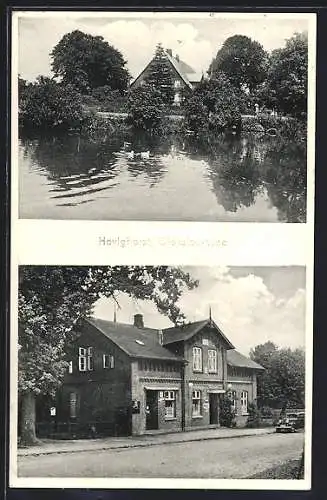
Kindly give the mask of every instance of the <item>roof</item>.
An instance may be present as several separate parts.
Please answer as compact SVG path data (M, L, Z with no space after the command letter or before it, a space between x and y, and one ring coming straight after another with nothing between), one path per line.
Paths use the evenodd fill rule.
M165 53L166 57L182 79L188 87L192 89L192 83L197 83L201 81L203 74L195 71L193 68L183 61L179 59L177 59L166 50ZM132 81L130 83L131 87L136 82L145 71L151 63L153 59L150 60L150 61L137 77Z
M163 331L164 335L164 345L180 341L186 341L192 337L206 326L208 325L216 329L218 333L222 338L225 344L227 349L234 349L234 347L222 331L212 319L207 319L200 321L191 323L181 326L169 328Z
M182 362L184 359L176 355L158 343L158 330L147 328L139 328L131 325L104 320L96 318L88 318L87 321L124 351L128 355L132 357L158 359L176 361Z
M236 367L255 369L260 370L264 370L264 368L259 364L247 357L243 355L234 349L232 350L228 350L227 353L227 363L229 366Z
M202 74L198 73L195 72L195 70L182 60L178 59L170 54L170 53L166 51L166 54L167 58L171 63L177 72L187 85L191 88L192 88L192 83L190 82L198 82L202 79Z

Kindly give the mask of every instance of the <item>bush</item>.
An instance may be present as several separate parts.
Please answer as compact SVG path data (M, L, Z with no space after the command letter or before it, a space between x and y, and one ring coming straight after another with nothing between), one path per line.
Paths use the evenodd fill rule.
M144 85L131 91L128 97L127 106L128 115L126 121L136 129L149 132L151 134L161 134L164 130L166 108L162 98L160 92L148 85Z
M122 112L126 112L127 106L127 100L126 95L118 90L112 90L108 85L103 87L98 87L92 91L92 96L97 102L103 111L113 112L117 113Z
M42 129L42 131L53 130L65 131L69 129L79 130L82 128L85 117L83 110L81 96L71 85L62 86L53 79L46 77L38 77L36 83L29 84L20 92L19 107L19 123L22 128L27 129Z
M253 402L248 405L248 416L246 426L249 428L255 428L260 427L261 423L261 415L260 411L257 407L257 405Z
M235 418L235 411L233 410L232 403L231 399L226 396L221 399L220 404L220 412L219 417L220 425L228 428L235 427L236 423Z
M241 120L241 111L243 103L241 93L234 88L224 74L218 74L215 79L207 80L203 81L194 91L193 95L185 104L185 127L197 134L211 132L221 132L229 128L240 128Z

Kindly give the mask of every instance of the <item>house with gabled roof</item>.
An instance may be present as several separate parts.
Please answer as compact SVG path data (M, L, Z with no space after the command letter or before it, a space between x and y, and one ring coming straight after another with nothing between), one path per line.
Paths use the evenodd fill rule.
M203 73L196 72L194 69L185 62L181 60L177 54L173 55L171 48L165 50L165 55L170 67L174 88L174 103L176 106L180 106L185 96L189 93L191 93L194 88L203 78ZM141 72L130 84L130 88L136 88L139 86L144 84L154 59L153 57Z
M40 404L37 414L37 428L39 436L51 424L53 433L71 435L135 435L157 432L181 431L197 428L212 428L220 426L220 400L227 394L232 400L236 415L236 424L243 427L246 423L249 403L256 399L257 376L264 368L237 351L220 328L212 318L162 330L145 327L142 314L135 314L133 325L93 318L84 320L76 333L76 340L69 354L69 370L55 400Z

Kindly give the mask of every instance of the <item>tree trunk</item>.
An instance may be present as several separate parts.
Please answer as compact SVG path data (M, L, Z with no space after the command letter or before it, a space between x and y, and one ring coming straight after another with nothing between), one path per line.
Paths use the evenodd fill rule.
M35 394L31 391L22 394L21 407L21 428L20 430L21 444L26 445L30 445L37 444L36 431L35 433L36 415L36 407Z

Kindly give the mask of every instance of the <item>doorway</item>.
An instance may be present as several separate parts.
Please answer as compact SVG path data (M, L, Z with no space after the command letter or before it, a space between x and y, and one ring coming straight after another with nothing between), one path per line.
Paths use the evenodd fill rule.
M146 430L154 430L158 429L158 391L152 390L147 390L146 393Z
M209 393L209 412L210 424L214 425L219 423L219 407L218 394L214 393Z

